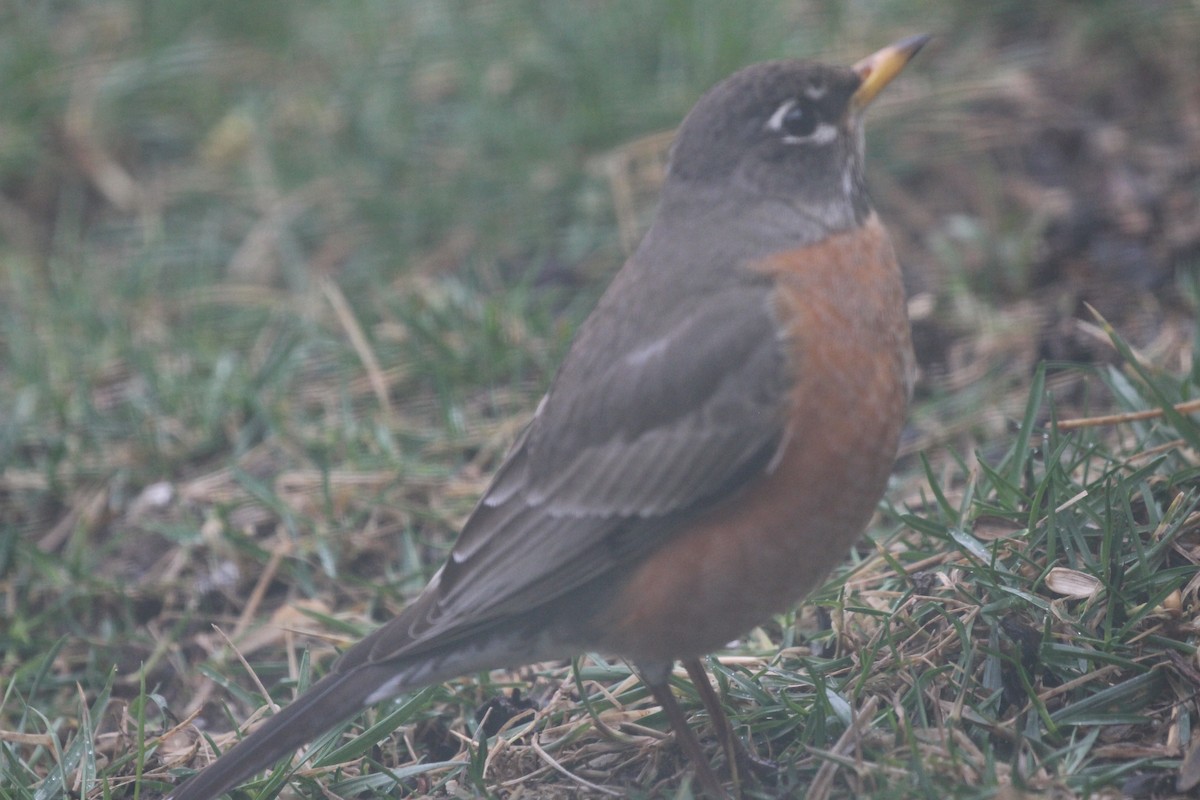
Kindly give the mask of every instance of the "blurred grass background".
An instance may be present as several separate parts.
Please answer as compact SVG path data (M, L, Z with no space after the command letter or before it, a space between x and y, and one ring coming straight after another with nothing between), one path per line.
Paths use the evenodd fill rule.
M955 548L949 522L920 524L907 514L935 495L943 512L988 519L1021 506L1013 494L976 495L974 455L1031 458L1012 435L1056 413L1172 403L1192 396L1200 222L1200 11L1194 2L750 2L368 2L268 4L110 1L16 2L0 6L0 671L0 770L21 798L62 763L47 796L101 792L104 779L122 793L146 738L201 708L211 731L225 730L258 706L210 623L219 621L270 688L299 677L302 645L349 641L419 589L544 387L573 330L624 257L622 232L645 221L658 162L668 131L706 88L748 62L797 55L849 63L906 34L929 30L938 38L873 110L868 133L869 177L906 269L923 378L904 451L930 448L926 463L904 459L881 531L912 530ZM1116 483L1163 512L1137 524L1158 532L1176 496L1194 500L1192 463L1181 455L1155 487L1139 472ZM490 690L470 682L438 690L414 716L473 737L470 715ZM760 704L746 726L785 748L806 715L771 716L750 679L730 678ZM1086 780L1048 779L1038 789L1083 792L1143 768L1132 754L1110 775L1082 754L1070 765ZM795 647L830 635L789 617L747 645ZM1159 429L1071 445L1115 448L1113 460L1175 439ZM1083 304L1096 306L1155 372L1134 374ZM946 789L955 769L931 768L919 784L875 782L880 797ZM492 792L496 780L460 767L411 791L444 791L448 780ZM843 732L809 709L808 746L829 748ZM1187 587L1192 574L1177 564L1172 580L1130 600L1144 605ZM809 785L821 765L795 760L783 785ZM195 765L173 741L161 743L159 768ZM452 759L429 743L446 732L409 736L418 757ZM805 654L788 679L823 682L826 674ZM1165 757L1174 771L1188 738L1186 730ZM1033 583L1042 587L1058 552L1052 548ZM1013 782L993 768L980 792ZM1192 447L1183 417L1170 430ZM555 796L553 777L531 796Z

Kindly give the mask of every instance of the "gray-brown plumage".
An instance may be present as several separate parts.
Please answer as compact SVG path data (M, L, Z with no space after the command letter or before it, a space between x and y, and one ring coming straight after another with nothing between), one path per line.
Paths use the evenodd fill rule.
M664 704L674 704L664 686L673 659L694 659L807 593L858 535L884 487L905 412L911 356L899 270L864 192L861 111L926 40L915 38L885 49L850 69L786 60L747 67L701 98L680 128L655 223L580 330L545 398L466 523L446 565L405 611L346 652L327 676L174 793L175 800L211 799L371 703L458 675L601 650L634 660ZM711 792L720 792L705 762L696 765Z

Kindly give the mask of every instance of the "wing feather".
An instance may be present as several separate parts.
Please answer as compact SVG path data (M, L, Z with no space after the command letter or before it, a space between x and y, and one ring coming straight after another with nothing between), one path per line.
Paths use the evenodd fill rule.
M786 362L771 313L769 287L749 280L686 297L625 296L630 313L658 311L637 337L606 324L605 301L581 331L552 388L465 525L451 557L430 589L373 641L369 660L406 657L491 621L531 613L573 589L628 566L628 560L671 534L681 520L700 512L767 467L782 439L792 366Z

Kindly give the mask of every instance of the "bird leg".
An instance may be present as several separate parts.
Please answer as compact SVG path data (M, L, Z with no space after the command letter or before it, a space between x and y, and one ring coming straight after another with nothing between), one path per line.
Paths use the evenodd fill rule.
M698 657L694 657L681 660L709 715L711 724L724 752L735 786L739 785L740 752L736 745L732 727L716 693L711 684L709 676Z
M735 734L718 696L709 679L708 674L699 658L691 658L681 661L697 690L706 709L727 758L735 785L739 782L739 772L745 774L752 771L761 776L775 777L780 767L776 762L757 755Z
M670 689L668 672L659 680L650 679L643 673L643 679L655 699L666 713L671 727L691 764L698 780L706 793L715 800L729 800L729 796L717 779L700 744Z

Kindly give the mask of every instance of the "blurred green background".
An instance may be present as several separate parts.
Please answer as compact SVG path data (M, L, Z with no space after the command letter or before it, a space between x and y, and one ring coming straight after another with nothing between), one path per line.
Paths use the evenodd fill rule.
M139 667L166 703L187 704L194 664L222 649L205 638L213 618L233 625L257 585L259 616L298 599L319 599L323 616L354 612L347 632L398 607L439 559L490 470L542 391L572 332L623 258L630 228L645 223L669 131L704 90L742 65L793 55L849 63L903 36L928 30L937 38L871 112L868 175L905 267L923 377L905 451L951 442L967 453L1005 435L1039 359L1102 363L1113 356L1085 324L1089 303L1166 368L1190 374L1200 230L1200 9L1185 0L754 2L636 0L288 3L11 0L0 5L0 685L7 686L0 729L26 729L33 707L57 728L76 712L75 682L94 694L117 665L116 696L136 696ZM1060 398L1083 405L1102 402L1072 382ZM277 659L264 668L276 680L288 667Z

